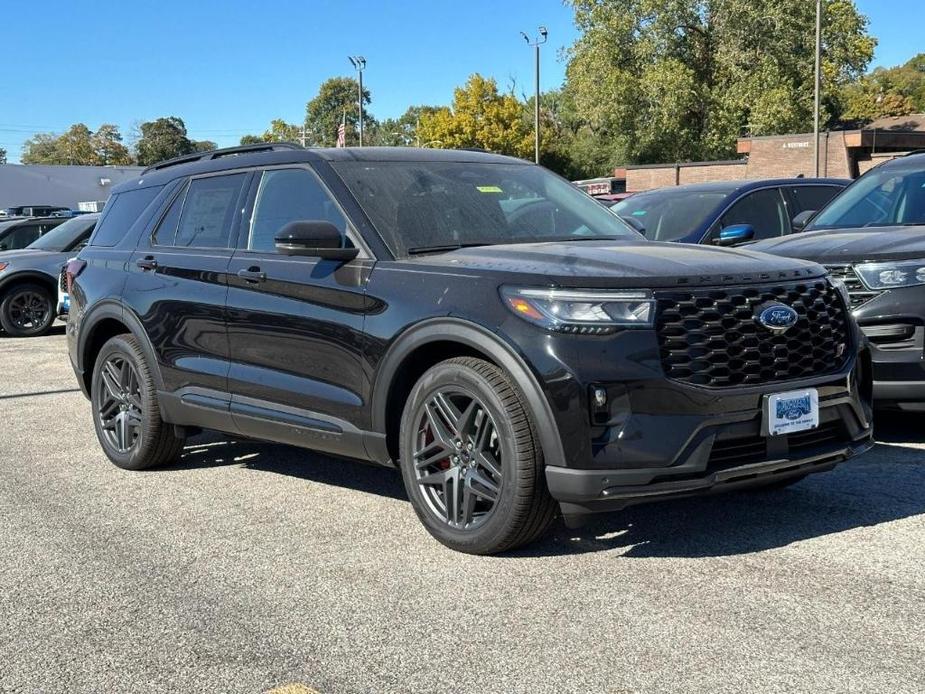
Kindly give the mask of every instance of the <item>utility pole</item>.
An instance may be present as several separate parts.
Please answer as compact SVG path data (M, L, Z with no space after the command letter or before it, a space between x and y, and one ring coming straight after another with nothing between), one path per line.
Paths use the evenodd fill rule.
M358 95L359 117L358 127L359 139L359 146L363 146L363 133L364 129L363 116L363 72L366 66L366 61L364 57L360 56L348 56L348 58L358 74Z
M538 29L538 36L532 40L524 31L520 33L529 46L534 47L535 57L535 102L534 115L535 137L535 161L538 165L540 161L540 46L547 41L548 33L547 28L541 25Z
M820 177L820 155L819 151L820 143L820 110L821 88L821 59L822 13L822 0L816 0L816 32L815 55L815 74L814 79L815 83L814 96L814 143L815 147L814 158L815 177Z

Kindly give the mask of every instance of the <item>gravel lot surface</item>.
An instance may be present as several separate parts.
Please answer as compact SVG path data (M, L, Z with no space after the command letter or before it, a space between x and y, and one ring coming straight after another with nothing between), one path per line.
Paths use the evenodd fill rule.
M881 444L858 461L806 480L788 490L665 503L606 517L576 532L559 525L543 543L504 557L476 558L453 553L432 540L418 523L395 472L289 448L208 434L191 441L180 464L143 474L120 471L103 457L93 433L88 403L76 389L61 329L46 338L0 342L0 691L11 692L262 692L291 683L328 692L479 692L780 691L925 692L925 428L922 416L886 415L877 423Z

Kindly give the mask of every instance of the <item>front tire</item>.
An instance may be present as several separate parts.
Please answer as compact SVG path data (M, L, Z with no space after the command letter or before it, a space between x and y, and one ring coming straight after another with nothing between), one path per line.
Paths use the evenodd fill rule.
M162 465L177 459L182 451L184 441L176 436L172 427L161 419L155 386L149 366L135 337L129 334L115 336L105 343L95 361L91 384L91 399L94 424L99 441L108 458L121 469L140 470Z
M401 469L407 493L420 520L437 540L454 550L474 554L496 554L534 541L548 529L557 508L546 487L542 452L522 395L507 375L499 367L477 358L465 357L446 360L428 370L415 385L405 405L401 423L400 446Z
M7 292L0 303L0 325L5 333L12 337L37 337L47 333L55 320L54 301L46 288L36 284L24 284L14 287Z

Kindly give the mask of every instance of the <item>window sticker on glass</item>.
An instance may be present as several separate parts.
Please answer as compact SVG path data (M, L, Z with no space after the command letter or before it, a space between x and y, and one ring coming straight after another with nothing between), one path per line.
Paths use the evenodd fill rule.
M483 193L503 193L503 191L500 187L492 185L485 186L476 186L477 190Z

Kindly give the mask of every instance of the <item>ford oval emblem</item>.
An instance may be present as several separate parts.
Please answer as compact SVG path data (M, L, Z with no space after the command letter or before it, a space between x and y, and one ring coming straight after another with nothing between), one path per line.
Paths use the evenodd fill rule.
M785 332L796 324L799 318L799 314L791 307L781 304L772 304L762 307L756 316L756 321L774 333L779 334Z

